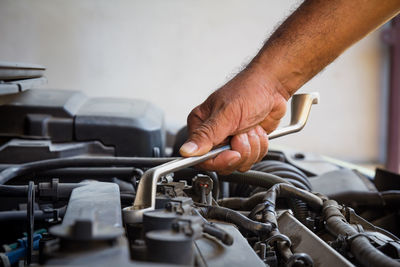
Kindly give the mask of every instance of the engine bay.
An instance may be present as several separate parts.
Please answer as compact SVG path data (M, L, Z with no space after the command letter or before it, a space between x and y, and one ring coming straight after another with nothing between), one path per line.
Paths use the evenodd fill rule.
M170 265L203 266L400 266L400 219L400 175L378 169L373 176L362 171L338 164L318 155L285 149L270 149L266 157L248 172L225 175L200 170L188 164L177 167L172 163L181 161L177 149L185 140L185 128L176 134L173 148L168 153L162 112L151 104L141 100L90 98L73 91L31 89L21 92L0 95L0 184L1 266L43 265L48 266L82 265L87 266L166 266Z

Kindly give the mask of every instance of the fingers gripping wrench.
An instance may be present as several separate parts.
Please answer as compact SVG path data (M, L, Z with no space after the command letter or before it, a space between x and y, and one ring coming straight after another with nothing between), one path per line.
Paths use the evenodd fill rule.
M143 217L143 213L155 209L156 193L157 182L159 181L162 176L180 170L180 169L196 165L209 159L213 158L222 152L232 148L228 145L215 149L201 156L176 159L156 167L150 169L145 172L141 178L133 206L129 207L123 209L123 215L125 223L134 223L141 222ZM312 104L317 104L320 96L316 93L311 94L302 94L294 95L292 98L291 120L289 125L276 130L269 135L269 139L272 139L299 131L305 126Z

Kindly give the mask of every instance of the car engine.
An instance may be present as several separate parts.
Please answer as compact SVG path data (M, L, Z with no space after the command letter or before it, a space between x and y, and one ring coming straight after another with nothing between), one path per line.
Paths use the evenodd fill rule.
M175 145L168 144L162 111L147 101L103 98L90 98L76 91L19 88L16 92L8 91L0 95L0 218L0 266L17 266L32 265L55 266L79 265L90 266L166 266L173 265L198 266L400 266L400 208L400 175L379 169L372 175L362 170L318 155L285 149L270 149L267 156L246 173L235 172L226 176L194 168L196 162L186 163L179 157L178 148L185 140L185 128L175 135Z

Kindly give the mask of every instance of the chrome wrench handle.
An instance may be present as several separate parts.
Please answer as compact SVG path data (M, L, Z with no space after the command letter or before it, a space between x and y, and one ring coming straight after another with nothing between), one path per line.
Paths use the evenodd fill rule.
M179 158L153 168L146 171L141 178L140 181L133 206L124 208L123 213L124 223L134 223L141 222L143 217L143 213L155 209L156 193L157 183L162 176L184 168L196 165L209 159L213 158L223 151L230 149L230 145L228 145L213 150L201 156L183 158Z
M224 151L231 149L230 145L226 145L215 149L203 155L192 157L176 159L148 170L141 177L137 192L133 206L129 207L123 209L124 223L134 223L141 222L143 217L144 212L155 209L156 193L157 184L162 176L184 168L193 166L212 158ZM269 139L272 139L299 131L305 126L312 104L318 104L319 95L316 92L311 94L300 94L292 96L292 105L291 120L289 125L278 129L269 135Z
M303 129L308 119L312 104L318 104L319 100L319 94L315 92L313 93L297 94L292 97L291 106L291 117L290 124L284 127L277 129L269 135L269 140L279 137L300 131L302 129Z

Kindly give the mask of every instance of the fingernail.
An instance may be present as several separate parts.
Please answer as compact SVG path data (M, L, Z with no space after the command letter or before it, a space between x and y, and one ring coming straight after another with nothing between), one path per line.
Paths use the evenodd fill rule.
M230 159L228 161L228 166L230 167L234 165L239 161L241 157L239 153L232 155Z
M181 146L180 151L186 154L191 154L197 151L198 149L198 148L197 144L191 141L186 143Z

